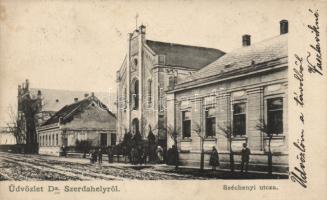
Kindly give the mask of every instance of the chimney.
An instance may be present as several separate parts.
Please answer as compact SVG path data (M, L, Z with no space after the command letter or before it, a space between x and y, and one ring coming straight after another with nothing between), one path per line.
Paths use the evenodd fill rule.
M91 92L91 96L94 97L94 92Z
M281 35L284 34L288 33L288 21L283 19L283 20L280 21L280 33Z
M78 102L78 98L74 98L74 101L75 103Z
M246 34L242 36L242 45L245 46L250 46L251 44L251 36L247 34Z
M86 98L90 95L87 93L85 93L84 96Z

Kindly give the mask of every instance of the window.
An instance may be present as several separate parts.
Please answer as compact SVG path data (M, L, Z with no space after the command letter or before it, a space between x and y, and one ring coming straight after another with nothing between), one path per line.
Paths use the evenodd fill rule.
M132 89L134 89L133 98L133 109L136 110L138 109L139 103L139 83L137 79L134 84L134 88Z
M111 146L117 145L116 144L117 137L116 134L112 133L111 136Z
M274 98L272 99L268 99L267 102L267 122L268 134L282 134L283 132L283 102L282 98Z
M107 146L107 133L101 133L100 138L100 145L103 146Z
M234 136L241 135L245 135L246 133L246 104L244 103L238 103L233 105L233 134Z
M159 64L165 64L165 56L163 55L159 55L158 58L159 58L158 61Z
M205 111L205 129L206 137L211 137L216 135L216 131L215 129L216 123L215 112L214 108L210 108Z
M58 147L58 134L56 134L56 144Z
M148 103L149 105L152 101L152 80L148 80Z
M190 137L191 137L191 118L190 113L189 111L185 111L183 112L182 113L182 126L183 138Z
M55 142L54 137L54 133L52 136L52 146L54 146Z

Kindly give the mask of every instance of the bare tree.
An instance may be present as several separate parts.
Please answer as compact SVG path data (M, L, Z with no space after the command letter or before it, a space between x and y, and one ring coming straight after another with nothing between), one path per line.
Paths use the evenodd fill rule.
M17 112L15 112L13 107L11 104L9 107L8 113L10 120L11 121L7 123L7 126L12 134L14 135L17 144L25 144L26 138L25 132L23 131L23 127L22 120L21 122L18 118Z
M232 149L232 129L230 124L224 124L224 126L222 126L218 124L218 127L226 138L228 139L229 148L230 160L230 168L231 172L234 172L235 167L234 164L234 153Z
M270 133L268 129L268 127L264 119L260 119L256 126L256 129L260 131L260 134L263 133L267 135L268 137L268 151L267 155L268 159L268 174L271 175L272 175L272 157L271 146L271 142L273 134Z
M204 145L205 135L201 132L203 132L202 129L201 125L198 123L194 123L194 126L193 131L199 136L200 140L200 147L201 151L200 162L200 170L203 170L204 168Z

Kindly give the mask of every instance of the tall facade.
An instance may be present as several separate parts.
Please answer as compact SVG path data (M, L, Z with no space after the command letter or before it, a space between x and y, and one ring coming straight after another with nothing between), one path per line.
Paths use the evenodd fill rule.
M284 19L281 23L281 34L277 36L255 44L251 44L251 35L244 35L242 39L242 47L226 54L174 86L167 94L167 123L174 127L178 132L178 145L181 163L185 165L199 165L201 151L205 152L205 166L209 163L209 153L215 146L218 150L223 168L229 164L229 154L234 151L236 164L241 161L240 154L243 143L247 143L251 151L250 165L254 168L267 167L267 153L270 149L273 154L273 163L276 170L288 170L288 126L287 122L288 88L288 22ZM172 145L174 141L168 141L168 146Z
M118 101L117 118L117 132L121 141L126 130L133 134L138 130L145 139L150 129L150 127L155 134L160 145L166 146L167 135L166 134L167 115L165 90L168 90L169 85L175 84L180 81L185 77L195 72L225 54L221 50L199 47L154 41L146 39L146 27L142 25L132 33L129 34L127 45L127 54L120 68L117 72L117 91Z

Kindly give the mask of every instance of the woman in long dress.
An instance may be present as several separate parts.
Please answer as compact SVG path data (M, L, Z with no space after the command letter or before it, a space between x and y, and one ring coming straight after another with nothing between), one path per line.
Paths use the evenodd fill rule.
M212 170L216 170L216 167L220 165L219 160L219 155L217 150L214 146L213 148L210 156L210 160L209 165L213 166L212 167Z

